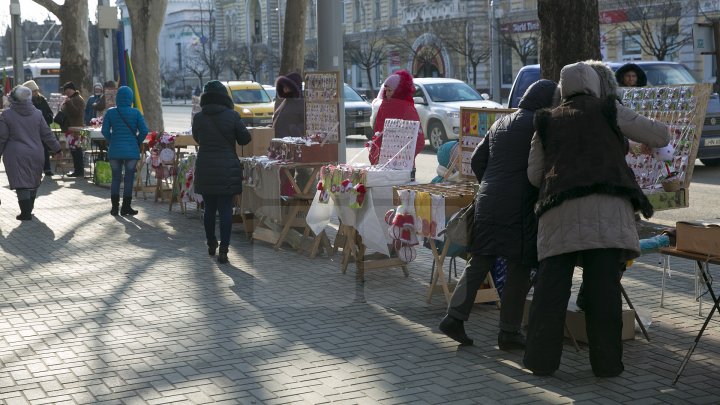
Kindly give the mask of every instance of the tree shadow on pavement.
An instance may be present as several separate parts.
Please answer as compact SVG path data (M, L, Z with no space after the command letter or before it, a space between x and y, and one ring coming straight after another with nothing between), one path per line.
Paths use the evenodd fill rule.
M53 253L64 248L74 235L74 231L69 231L56 241L54 232L43 222L34 215L32 221L22 221L20 225L12 229L6 238L0 232L0 243L3 251L18 257L24 257L29 263L52 263L55 259ZM37 248L34 253L28 254L28 246L34 246Z

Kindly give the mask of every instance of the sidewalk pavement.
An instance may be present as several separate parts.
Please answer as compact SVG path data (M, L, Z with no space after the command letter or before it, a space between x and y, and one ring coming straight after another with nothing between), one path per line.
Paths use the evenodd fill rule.
M590 369L586 345L578 352L566 343L560 370L552 377L536 377L521 367L522 351L502 352L495 345L499 311L492 305L477 305L466 327L476 346L462 348L438 332L437 325L445 310L444 300L438 294L429 305L424 298L430 274L431 255L422 247L406 278L399 269L367 271L365 283L356 282L354 265L343 276L339 269L339 257L310 259L291 250L276 251L263 242L248 243L239 225L233 230L229 265L220 265L207 254L200 215L193 209L182 215L177 206L169 213L168 204L135 198L134 205L140 212L136 217L110 217L109 191L82 180L43 179L32 221L17 222L18 206L0 165L0 280L2 299L0 323L0 404L120 403L141 404L185 403L270 404L293 403L470 404L571 403L718 403L720 395L718 351L720 340L717 321L712 321L676 387L670 383L702 323L693 295L693 263L672 260L672 277L667 281L665 308L659 306L661 271L658 254L646 255L629 270L622 282L635 304L652 312L649 343L639 334L625 345L625 371L619 378L595 379Z

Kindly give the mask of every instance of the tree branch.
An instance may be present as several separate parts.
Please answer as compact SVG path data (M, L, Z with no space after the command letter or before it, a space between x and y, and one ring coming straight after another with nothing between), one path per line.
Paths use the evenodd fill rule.
M41 6L45 8L54 15L59 18L60 11L62 6L56 3L52 0L32 0L36 3Z

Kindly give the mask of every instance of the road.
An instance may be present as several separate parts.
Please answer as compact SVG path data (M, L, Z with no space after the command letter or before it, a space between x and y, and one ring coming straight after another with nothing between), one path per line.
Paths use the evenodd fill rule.
M720 167L706 167L697 160L690 189L690 207L657 212L650 222L665 226L674 226L676 221L689 220L720 218ZM163 105L163 115L166 129L170 131L185 131L190 129L190 110L189 105ZM420 154L416 160L417 171L416 176L418 182L427 183L436 176L437 161L435 153L428 147ZM366 141L363 136L348 136L346 154L348 161L354 158L354 162L368 162L367 154L363 146Z

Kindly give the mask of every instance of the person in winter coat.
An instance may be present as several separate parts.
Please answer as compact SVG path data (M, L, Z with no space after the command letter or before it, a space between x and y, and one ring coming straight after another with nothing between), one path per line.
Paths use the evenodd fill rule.
M30 88L32 92L32 102L35 107L40 110L47 124L50 125L53 121L53 112L44 96L40 93L40 89L34 80L30 80L23 83L23 86ZM53 176L50 161L50 154L48 149L44 147L44 163L43 170L46 176Z
M219 263L227 263L232 222L233 197L242 192L242 168L236 152L236 145L247 145L251 140L251 135L234 109L234 105L224 85L215 79L205 84L200 100L201 111L195 115L192 124L193 139L199 144L194 175L194 187L196 192L202 195L204 202L204 225L209 255L214 256L219 244L215 232L216 213L219 214L220 230L219 254L217 259Z
M96 117L96 111L94 105L100 98L103 94L103 86L99 83L95 83L93 89L94 94L88 98L85 106L84 113L84 124L87 126L91 125L91 120Z
M116 99L117 107L110 108L105 115L101 131L108 144L108 157L111 169L111 215L135 215L139 212L131 207L133 187L137 165L140 155L140 147L146 138L148 131L145 121L141 112L131 106L134 95L131 89L126 86L121 86L118 90ZM122 207L119 206L120 198L120 187L121 179L124 184Z
M376 99L373 103L380 103L374 122L374 133L376 134L368 144L370 148L369 155L370 164L374 165L378 163L382 144L382 135L386 118L399 119L413 121L421 121L413 103L413 95L415 91L412 74L404 70L399 70L389 76L384 82ZM418 134L415 147L415 157L423 150L425 144L425 140L422 126L419 126ZM415 176L415 168L413 164L412 174L411 174L413 181Z
M530 287L530 271L537 266L536 236L537 224L533 209L537 196L537 188L527 180L528 159L533 131L533 119L536 111L554 105L557 83L547 80L541 80L529 86L520 102L518 110L496 121L472 154L471 167L480 185L475 201L475 214L471 250L472 256L453 293L445 316L439 326L443 333L462 344L471 345L473 341L465 334L463 322L468 320L477 291L495 264L498 257L504 257L508 260L507 277L502 296L498 341L500 350L523 349L525 340L520 331L526 297Z
M302 91L302 84L300 75L297 73L292 73L287 76L279 76L275 84L280 102L276 106L274 113L273 112L272 126L275 130L275 138L294 137L300 137L304 136L305 128L305 109ZM300 84L296 83L300 80Z
M29 88L21 85L14 88L10 94L10 106L0 116L0 157L2 157L10 188L16 192L21 213L15 217L19 220L31 220L38 188L42 177L43 155L44 144L55 153L60 152L60 145L50 129L41 112L31 102L32 92Z
M112 80L109 80L104 83L101 96L97 99L93 105L96 117L102 117L107 109L111 107L115 106L115 101L108 101L109 93L114 91L118 88L116 82Z
M69 132L69 127L84 127L84 114L85 102L83 98L77 90L73 82L68 82L63 85L63 91L67 99L61 104L60 110L65 119L60 124L62 129L66 134L66 136L69 140L68 144L70 148L73 159L74 167L74 172L68 175L70 177L84 177L84 168L83 149L79 146L77 137Z
M557 108L535 113L536 132L533 137L528 165L528 179L540 189L535 211L539 219L537 242L539 264L530 311L524 365L536 375L549 375L559 368L563 342L563 329L575 265L582 267L590 361L593 372L598 377L618 376L623 370L621 332L622 326L620 281L617 276L627 260L640 256L639 240L633 213L639 209L647 219L653 214L653 209L626 162L624 136L651 147L662 147L670 141L669 129L663 124L644 117L621 105L616 96L617 84L612 70L599 61L588 61L567 65L561 71L560 87L562 102Z
M642 68L635 64L631 63L627 63L620 67L615 73L615 77L618 84L623 87L643 87L647 85L647 77Z

